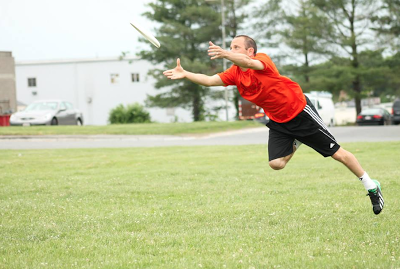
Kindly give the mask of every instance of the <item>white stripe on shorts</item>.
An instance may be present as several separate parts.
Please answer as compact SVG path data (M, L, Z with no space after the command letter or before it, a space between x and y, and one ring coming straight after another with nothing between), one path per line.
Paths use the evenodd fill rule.
M333 136L333 135L329 133L329 131L327 130L325 131L328 131L328 133L327 134L324 130L320 129L318 130L320 131L330 138L331 139L337 143L337 142Z
M304 111L308 113L321 127L324 127L322 128L326 130L328 129L324 122L323 121L318 114L316 114L310 106L306 105L306 108L305 106Z
M324 130L320 129L319 130L331 139L337 143L337 142L334 138L334 137L330 132L328 128L323 121L319 115L315 113L315 112L310 106L306 105L306 106L304 109L305 112L310 115L310 117L314 119Z

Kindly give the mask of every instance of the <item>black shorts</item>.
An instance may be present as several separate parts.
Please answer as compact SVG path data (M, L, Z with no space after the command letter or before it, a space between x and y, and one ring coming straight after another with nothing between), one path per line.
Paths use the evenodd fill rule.
M269 133L268 152L270 161L278 158L287 156L293 153L293 141L296 139L312 148L325 157L331 156L339 150L340 146L328 129L314 107L310 100L306 96L307 103L306 107L295 118L288 122L284 123L278 123L271 120L266 124L270 129Z

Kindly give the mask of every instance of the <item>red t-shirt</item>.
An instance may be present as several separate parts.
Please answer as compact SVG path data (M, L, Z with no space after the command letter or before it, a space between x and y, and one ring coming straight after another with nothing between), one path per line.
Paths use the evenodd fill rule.
M272 120L279 123L288 122L300 113L304 108L306 104L306 100L301 88L297 83L284 76L281 76L275 65L270 58L270 57L263 53L258 53L253 59L261 61L264 66L264 70L257 70L249 69L244 72L239 66L233 65L225 71L218 74L225 85L236 85L241 96L245 99L263 108L267 116Z

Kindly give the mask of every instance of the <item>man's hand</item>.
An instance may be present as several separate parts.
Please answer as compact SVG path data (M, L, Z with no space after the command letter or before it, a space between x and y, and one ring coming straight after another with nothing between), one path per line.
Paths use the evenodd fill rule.
M178 57L177 62L177 66L173 69L167 70L162 73L167 77L167 78L175 80L182 79L186 79L191 81L197 84L205 86L221 86L225 85L217 74L212 76L208 76L203 74L198 74L194 73L184 70L180 64L180 60Z
M162 73L167 77L167 78L175 80L176 79L181 79L185 78L185 71L180 64L180 60L178 57L177 62L177 66L173 69L167 70Z
M220 47L214 44L210 41L209 40L209 44L208 55L211 56L210 60L222 58L226 57L228 52Z

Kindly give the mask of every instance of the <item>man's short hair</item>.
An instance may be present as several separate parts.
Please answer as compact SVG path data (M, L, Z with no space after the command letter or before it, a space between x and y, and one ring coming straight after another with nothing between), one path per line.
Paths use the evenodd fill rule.
M254 55L256 55L257 51L257 47L256 43L253 38L250 37L246 35L238 35L236 36L235 37L235 38L242 37L246 38L245 39L245 47L246 45L245 49L247 50L249 48L253 48L254 50Z

